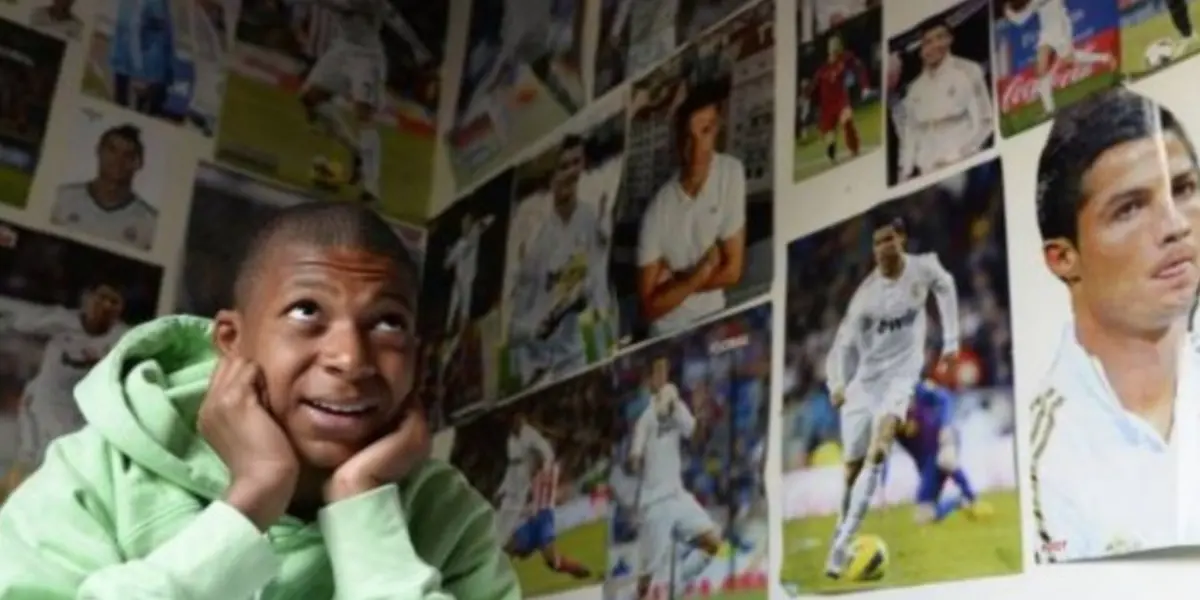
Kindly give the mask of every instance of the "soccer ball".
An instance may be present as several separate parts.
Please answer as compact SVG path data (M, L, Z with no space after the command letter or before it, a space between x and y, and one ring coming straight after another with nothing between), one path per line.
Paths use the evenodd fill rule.
M317 155L312 160L310 167L310 177L315 187L329 189L336 189L339 185L346 180L346 170L344 165L340 162L323 155Z
M1167 65L1175 56L1175 44L1169 39L1164 38L1151 43L1145 50L1144 57L1147 68L1154 69Z
M846 578L855 581L876 581L882 579L886 573L889 561L888 550L884 541L876 535L861 535L854 540L850 548L849 557L844 574Z

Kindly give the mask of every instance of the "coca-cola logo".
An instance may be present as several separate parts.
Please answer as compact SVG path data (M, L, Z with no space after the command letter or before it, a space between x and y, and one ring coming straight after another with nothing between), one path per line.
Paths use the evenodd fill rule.
M1007 113L1038 100L1038 92L1037 88L1039 77L1031 67L999 82L1000 94L999 102L1002 113ZM1092 63L1079 63L1075 62L1066 68L1055 68L1052 73L1052 85L1055 90L1063 89L1105 72L1111 69Z

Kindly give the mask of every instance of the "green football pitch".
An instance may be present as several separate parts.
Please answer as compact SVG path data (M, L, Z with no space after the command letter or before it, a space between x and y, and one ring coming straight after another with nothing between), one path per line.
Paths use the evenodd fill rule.
M1149 69L1145 62L1144 53L1149 45L1160 39L1177 39L1179 35L1172 25L1168 12L1165 11L1138 24L1123 28L1121 34L1121 57L1122 73L1129 77L1138 78L1150 74L1156 70ZM1194 23L1200 23L1200 3L1193 2L1190 6L1190 12ZM1193 45L1183 57L1178 58L1175 62L1186 59L1200 50L1200 45Z
M0 203L15 208L23 208L27 205L33 181L33 175L19 170L6 167L0 167Z
M974 522L961 513L953 514L940 524L921 525L915 524L912 504L869 511L860 533L878 535L888 544L890 563L882 581L866 583L831 581L824 576L823 570L829 538L835 526L835 516L791 520L784 524L784 549L782 582L797 586L802 593L839 592L918 585L1016 573L1022 568L1020 510L1017 492L982 495L981 499L993 505L994 514Z
M1000 128L1003 135L1009 137L1049 120L1050 116L1043 108L1040 100L1035 98L1032 102L1001 115L1000 120ZM1120 77L1114 73L1107 73L1099 75L1095 75L1072 85L1055 91L1054 95L1056 107L1061 108L1067 106L1097 91L1114 85Z
M796 140L794 156L794 181L798 182L815 176L836 166L827 159L825 147L815 127L809 127L805 136ZM856 108L853 118L860 134L860 156L871 152L880 147L883 142L882 104L877 100ZM845 148L841 132L839 131L838 146L839 160L847 160L848 152Z

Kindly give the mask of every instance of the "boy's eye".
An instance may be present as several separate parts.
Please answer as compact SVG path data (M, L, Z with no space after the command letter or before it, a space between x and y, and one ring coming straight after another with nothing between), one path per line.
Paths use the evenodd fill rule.
M384 331L393 332L407 332L409 329L409 320L406 315L396 314L394 315L388 315L381 318L378 323L378 327Z
M320 310L318 306L315 302L307 301L301 301L290 306L286 314L290 318L302 321L310 321L316 318L319 314Z

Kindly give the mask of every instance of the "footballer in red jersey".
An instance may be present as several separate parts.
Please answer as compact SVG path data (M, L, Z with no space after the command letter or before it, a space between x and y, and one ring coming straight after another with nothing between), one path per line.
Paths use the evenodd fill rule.
M856 157L860 149L860 136L854 120L849 90L850 85L849 76L853 75L864 96L872 92L868 71L862 61L850 51L845 49L841 38L835 35L829 37L826 62L818 68L808 86L811 105L818 110L818 128L826 148L826 154L831 161L837 161L837 129L842 129L845 147Z

